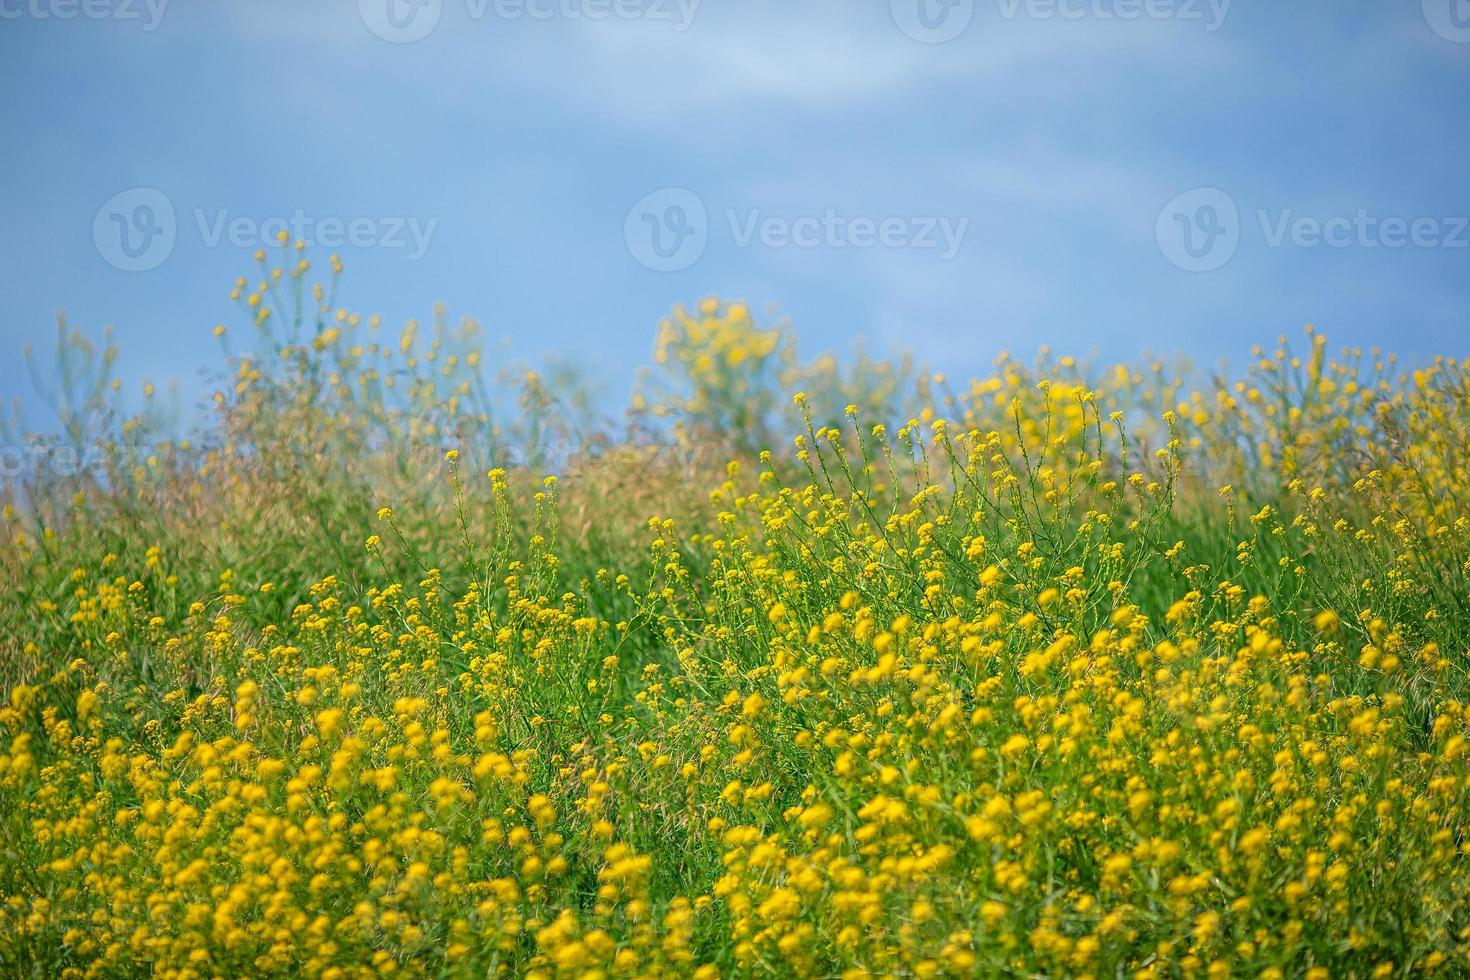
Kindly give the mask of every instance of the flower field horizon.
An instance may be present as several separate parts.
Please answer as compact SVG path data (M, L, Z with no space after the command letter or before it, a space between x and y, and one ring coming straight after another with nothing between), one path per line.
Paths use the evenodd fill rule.
M986 377L951 379L900 355L802 358L788 326L761 324L746 302L712 298L676 309L656 327L651 364L624 415L609 420L572 370L492 370L476 322L433 318L395 330L340 305L340 263L318 284L303 246L281 241L232 292L245 326L214 328L224 350L209 413L184 432L154 392L125 409L110 348L62 325L54 366L34 371L59 428L41 437L8 420L4 438L43 462L9 478L0 538L0 964L8 976L382 976L1465 977L1470 964L1470 357L1402 364L1387 351L1335 350L1318 330L1253 349L1241 374L1204 374L1168 358L1105 366L1044 350L1033 363L1002 355Z

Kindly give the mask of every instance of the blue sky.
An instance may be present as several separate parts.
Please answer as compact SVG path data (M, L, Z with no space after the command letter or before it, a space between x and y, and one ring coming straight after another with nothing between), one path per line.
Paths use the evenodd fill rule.
M1184 350L1206 365L1314 321L1337 343L1388 346L1410 355L1470 352L1470 0L1288 3L1241 0L389 0L0 0L0 195L6 220L0 226L0 395L28 395L19 347L49 342L57 309L90 330L113 325L128 385L178 378L197 391L200 367L220 363L212 325L247 326L226 295L236 274L251 274L254 239L295 215L345 259L344 304L397 324L443 301L452 314L474 314L521 359L570 354L606 377L609 397L621 397L650 355L654 323L673 304L716 293L789 316L805 352L904 346L953 375L983 371L1000 349L1029 354L1040 345L1117 359L1146 350Z

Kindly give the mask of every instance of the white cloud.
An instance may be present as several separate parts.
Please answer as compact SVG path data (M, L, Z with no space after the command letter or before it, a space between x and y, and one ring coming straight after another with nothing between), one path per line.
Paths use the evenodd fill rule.
M965 95L983 105L1038 91L1073 96L1086 75L1120 81L1142 64L1188 71L1238 59L1223 30L1208 35L1196 25L1172 22L1071 22L999 17L999 4L980 4L967 32L945 44L922 44L901 33L890 17L887 2L854 4L849 0L784 3L701 0L686 30L674 30L679 17L618 19L473 17L481 0L445 0L438 26L425 40L394 45L374 37L361 20L356 0L319 4L257 0L223 7L233 29L265 43L303 43L358 60L358 68L411 79L452 80L440 91L443 98L466 101L520 92L557 101L578 113L596 112L635 126L664 128L699 113L727 110L756 113L774 104L807 109L871 108L874 102L913 100L927 84L947 82L974 85ZM581 0L557 0L577 10Z

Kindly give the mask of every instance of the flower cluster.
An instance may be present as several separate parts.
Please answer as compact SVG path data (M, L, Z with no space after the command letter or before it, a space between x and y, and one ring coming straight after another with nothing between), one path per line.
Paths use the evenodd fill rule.
M1470 363L1444 359L1410 371L1375 353L1330 358L1316 333L1306 356L1260 351L1246 376L1194 390L1159 364L1100 371L1067 359L999 360L994 375L958 388L926 378L913 419L871 418L873 400L855 396L843 411L798 394L793 451L738 455L721 470L692 473L656 445L622 445L544 481L522 468L471 471L476 453L450 448L435 486L381 505L400 446L365 434L351 483L294 501L334 533L251 552L246 536L271 534L269 489L304 446L282 432L334 404L256 396L245 362L213 463L167 476L167 495L96 486L70 510L7 509L0 562L16 588L6 601L0 752L0 964L63 976L737 976L1465 976L1470 961ZM703 423L769 389L730 373L778 364L782 342L737 304L713 304L664 325L662 354L691 360L686 420ZM195 513L230 522L235 534L207 547ZM341 340L320 335L296 378L309 377Z

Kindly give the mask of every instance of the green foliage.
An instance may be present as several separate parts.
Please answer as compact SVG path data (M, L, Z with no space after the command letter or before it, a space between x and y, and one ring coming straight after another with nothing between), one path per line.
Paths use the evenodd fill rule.
M337 307L336 281L309 287L307 260L284 248L235 293L253 332L246 352L218 327L227 360L210 416L185 436L155 395L124 411L112 354L62 326L54 371L33 370L65 444L92 463L66 475L44 464L11 480L0 537L0 837L0 965L31 975L943 975L1234 976L1463 975L1470 967L1470 689L1464 643L1470 632L1470 362L1443 360L1406 372L1378 354L1258 351L1243 377L1199 380L1155 362L1101 370L1045 354L1032 367L1002 356L993 374L959 386L899 360L800 358L787 328L760 329L742 304L710 300L661 324L655 363L625 427L599 417L575 373L490 368L473 322L434 318L385 342L379 321ZM7 442L35 444L14 421Z

